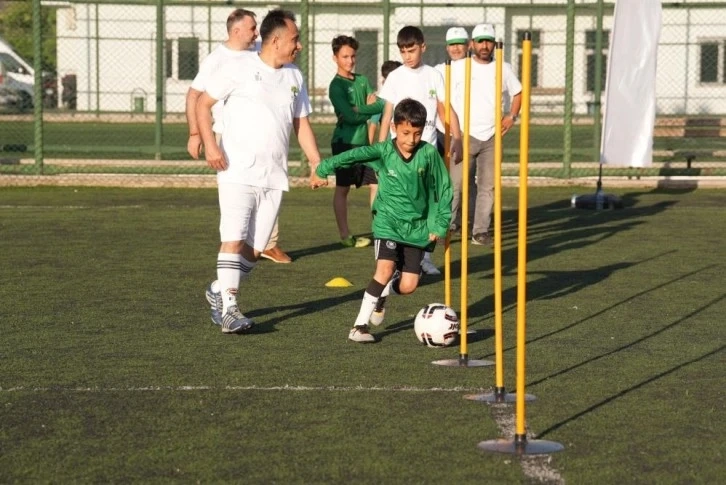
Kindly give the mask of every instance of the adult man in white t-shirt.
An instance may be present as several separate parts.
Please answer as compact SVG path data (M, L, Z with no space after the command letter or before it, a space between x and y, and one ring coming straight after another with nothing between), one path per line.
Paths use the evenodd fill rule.
M379 141L384 141L388 138L393 110L402 99L410 98L421 102L427 110L427 118L421 140L437 146L436 120L444 118L445 89L443 75L433 67L423 64L422 57L426 49L423 33L417 26L405 26L398 32L397 42L403 65L390 73L378 96L386 101L381 120ZM451 147L450 159L452 163L459 163L461 159L461 136L458 119L455 112L451 112L451 129L453 140ZM440 274L440 270L432 262L431 253L425 252L421 267L424 273L432 275Z
M321 159L308 117L311 110L306 87L300 70L292 64L302 48L294 15L288 11L277 9L269 11L260 26L261 48L260 53L248 52L223 64L206 86L197 103L197 120L204 147L207 164L217 171L220 212L220 247L217 263L217 281L208 288L222 308L221 326L224 333L238 333L252 327L253 322L240 312L237 300L239 283L249 275L267 244L278 214L283 192L288 190L288 154L290 133L293 128L303 151L310 162L312 174ZM217 143L212 127L212 107L220 100L225 100L222 116L221 144Z
M479 24L473 29L470 47L473 53L471 71L470 128L470 148L469 152L471 159L470 184L473 184L475 173L477 191L475 213L472 234L472 244L481 245L489 245L492 241L489 231L493 206L494 174L494 152L496 65L492 62L495 45L495 34L493 24ZM502 91L510 96L509 111L502 119L502 130L505 135L514 124L520 109L522 87L509 63L504 62ZM464 116L465 61L461 60L452 63L452 106L459 116Z
M451 62L465 58L467 54L469 46L469 37L466 29L459 27L450 27L446 33L446 50ZM453 195L452 206L452 220L450 228L453 232L457 232L461 226L461 217L460 204L462 188L462 164L450 163L449 170L452 182ZM443 119L437 118L436 126L437 130L437 141L439 152L443 155L445 144L444 134L445 130ZM441 63L434 66L436 70L440 72L445 80L445 63Z
M188 153L195 159L199 158L201 151L201 140L196 120L196 103L201 93L206 90L206 86L210 79L214 77L220 66L230 59L237 58L254 45L257 34L257 23L253 12L240 8L235 10L228 16L226 24L228 33L228 40L213 50L202 62L199 70L188 91L186 99L186 113L189 130L189 137L187 147ZM268 245L262 256L277 263L291 263L291 258L278 245L278 225L277 220ZM214 132L218 134L222 133L222 110L224 102L220 100L213 108Z

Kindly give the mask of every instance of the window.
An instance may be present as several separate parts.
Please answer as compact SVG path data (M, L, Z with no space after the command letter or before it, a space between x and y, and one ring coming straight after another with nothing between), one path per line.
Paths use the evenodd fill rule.
M708 41L700 44L700 52L699 59L700 63L699 76L700 83L717 83L719 82L726 83L726 55L724 55L724 50L726 45L726 41ZM718 62L721 58L721 63Z
M166 38L164 46L164 60L165 78L172 78L173 74L172 68L173 52L173 40Z
M189 38L178 38L178 80L193 80L199 69L199 38L191 37Z
M585 43L586 61L586 92L593 92L595 87L596 52L595 53L597 31L589 29L586 33ZM601 82L601 88L605 88L607 65L607 54L609 47L610 30L602 30L602 59Z
M355 70L357 74L365 75L373 89L377 89L380 67L378 60L378 30L354 30L353 35L359 43L359 48L357 52L357 61Z
M525 30L521 29L516 31L516 37L515 42L517 47L518 61L518 78L522 80L522 42L525 32L531 32L531 87L540 87L539 78L539 62L541 43L541 30Z

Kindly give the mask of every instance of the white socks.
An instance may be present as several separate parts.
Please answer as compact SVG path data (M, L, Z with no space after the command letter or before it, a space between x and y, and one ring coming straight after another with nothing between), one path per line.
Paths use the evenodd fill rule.
M218 280L212 284L212 290L220 290L222 294L223 306L222 312L224 315L229 307L237 305L237 295L240 282L248 277L250 272L254 269L256 262L251 262L247 260L239 254L227 253L219 253L217 263L217 274Z

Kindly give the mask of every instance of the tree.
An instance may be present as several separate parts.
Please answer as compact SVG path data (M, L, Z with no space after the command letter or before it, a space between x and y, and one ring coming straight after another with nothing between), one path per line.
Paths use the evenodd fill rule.
M32 2L27 0L13 1L5 4L5 8L0 11L0 36L13 47L18 54L29 61L33 66L33 36L28 34L32 32ZM43 71L55 72L57 63L56 56L56 9L47 7L41 7L41 44L42 58L41 62Z

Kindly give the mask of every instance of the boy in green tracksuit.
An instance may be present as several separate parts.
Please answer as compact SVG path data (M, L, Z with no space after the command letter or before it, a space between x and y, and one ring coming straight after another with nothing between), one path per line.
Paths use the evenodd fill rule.
M365 76L355 73L356 55L359 44L355 38L343 35L334 38L332 42L333 58L337 67L336 74L329 86L329 97L337 117L337 121L332 137L331 147L333 156L356 147L368 145L367 123L371 115L381 113L385 103L376 97L373 89ZM364 247L370 245L370 239L351 235L348 225L347 210L347 199L351 186L371 185L372 191L377 182L374 172L364 166L336 169L336 185L333 201L333 207L342 244L347 247Z
M410 294L417 288L421 271L421 262L426 248L431 249L439 239L446 237L451 217L452 190L450 177L436 147L420 140L426 121L426 108L416 100L406 99L397 104L393 116L395 139L368 146L356 148L324 160L319 164L310 182L313 188L328 184L325 179L338 168L364 164L376 171L379 184L377 195L372 208L376 258L376 271L365 292L358 316L348 338L356 342L374 342L375 338L369 332L368 324L380 325L383 321L385 299L391 289L395 294Z

